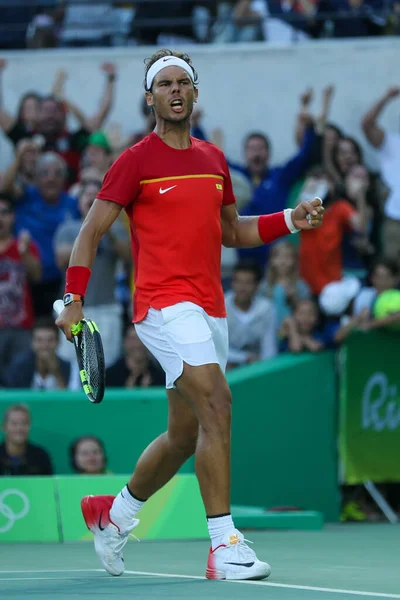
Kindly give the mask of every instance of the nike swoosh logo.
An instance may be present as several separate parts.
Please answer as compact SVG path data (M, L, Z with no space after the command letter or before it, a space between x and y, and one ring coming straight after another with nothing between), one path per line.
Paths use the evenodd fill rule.
M160 186L159 191L160 195L164 194L169 191L177 187L177 185L175 185L168 188L164 189L163 190Z
M165 62L172 59L173 58L175 57L166 57L168 58L164 58L163 61L164 62Z
M241 566L249 568L253 566L254 564L254 562L246 563L227 562L226 562L224 563L226 564L238 566Z
M105 528L101 526L102 511L101 511L99 519L98 524L100 530L103 531Z

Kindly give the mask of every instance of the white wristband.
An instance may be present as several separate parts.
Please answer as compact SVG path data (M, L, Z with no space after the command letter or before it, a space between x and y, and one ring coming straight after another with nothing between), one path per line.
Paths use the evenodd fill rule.
M293 209L284 209L284 214L285 222L291 234L297 233L301 230L295 227L292 220L292 215Z

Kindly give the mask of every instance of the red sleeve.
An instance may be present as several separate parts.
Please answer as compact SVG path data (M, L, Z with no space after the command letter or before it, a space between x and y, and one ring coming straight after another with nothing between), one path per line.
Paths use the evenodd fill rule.
M97 198L114 202L126 207L134 201L138 194L140 189L140 179L138 161L136 156L132 149L128 149L123 152L113 164L105 176L101 190L97 195Z
M234 193L230 174L228 165L225 157L223 153L221 152L222 159L222 163L224 175L224 182L223 199L222 204L227 205L234 204L236 201Z

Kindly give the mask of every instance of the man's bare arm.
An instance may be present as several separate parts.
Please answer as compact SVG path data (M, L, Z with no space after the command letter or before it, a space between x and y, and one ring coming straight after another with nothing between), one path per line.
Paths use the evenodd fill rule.
M72 250L69 266L83 266L91 268L95 259L97 248L102 237L106 233L117 218L123 207L115 202L100 200L96 199L83 223Z
M122 206L116 203L109 201L105 201L96 199L83 223L80 231L72 249L69 266L81 266L91 269L94 261L99 243L103 235L107 232L122 210ZM84 317L82 309L82 304L79 302L74 302L65 308L56 321L57 326L63 331L69 341L72 341L71 326L81 321Z
M362 128L369 142L376 148L380 148L383 143L385 134L383 129L377 124L377 120L387 103L400 95L400 88L389 88L385 95L377 102L371 108L362 119Z
M259 246L273 241L290 233L289 227L283 226L277 228L276 223L277 222L276 215L268 215L264 218L271 221L271 235L267 242L260 237L259 224L259 219L265 217L253 216L239 216L235 204L231 204L222 207L221 212L222 242L224 246L236 248L250 248ZM292 225L295 229L313 229L320 226L322 222L322 217L324 210L320 199L317 198L311 202L303 202L296 207L290 214ZM307 215L311 215L310 223L307 219Z

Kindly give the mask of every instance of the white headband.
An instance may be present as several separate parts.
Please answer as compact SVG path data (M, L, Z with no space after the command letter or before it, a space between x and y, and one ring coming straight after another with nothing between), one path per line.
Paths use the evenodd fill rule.
M192 68L187 62L180 58L173 56L166 56L157 60L150 68L147 74L146 78L146 82L147 90L151 89L154 79L159 72L163 69L169 66L178 66L185 70L190 77L193 83L194 81L194 73Z

